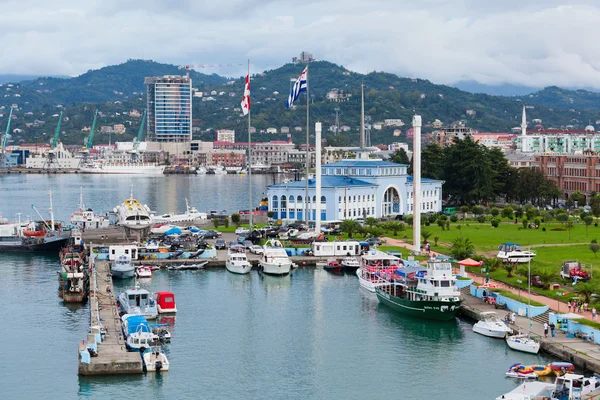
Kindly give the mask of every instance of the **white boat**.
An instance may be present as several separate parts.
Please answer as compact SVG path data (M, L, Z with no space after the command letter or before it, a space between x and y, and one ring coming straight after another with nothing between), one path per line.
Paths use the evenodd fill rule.
M595 377L589 377L587 378L582 375L569 373L563 376L557 377L554 384L539 382L528 382L520 385L511 391L495 398L498 400L531 400L538 399L561 400L578 400L600 388L600 381Z
M78 210L73 213L70 218L70 221L73 226L80 228L88 229L109 228L110 222L108 218L104 216L100 216L95 214L91 209L86 209L83 200L83 192L81 187L80 192L80 201L78 206Z
M512 349L519 351L535 354L539 352L540 347L540 343L535 340L524 335L514 335L507 337L506 341L508 346Z
M153 335L145 317L137 314L126 314L121 317L123 334L126 339L126 345L129 350L138 350L142 348L149 348L153 340Z
M216 175L227 175L227 172L225 168L219 165L215 166L210 170Z
M504 262L511 263L525 263L531 261L536 255L536 253L530 251L526 251L521 249L519 244L507 242L499 245L499 251L496 257Z
M119 302L119 307L122 312L128 314L141 315L148 319L155 319L158 314L157 304L152 295L148 290L137 287L136 286L135 288L129 289L121 293L118 298Z
M230 272L238 274L246 274L252 271L252 266L248 260L243 247L239 247L232 249L230 248L227 255L226 265L226 269Z
M207 169L205 167L201 166L200 166L196 168L195 172L199 175L205 175L207 173Z
M161 223L173 223L190 222L194 222L200 220L207 220L207 214L200 212L194 207L190 207L187 197L185 200L186 204L186 211L181 214L166 214L159 216L153 218L154 222Z
M143 359L145 367L147 372L165 372L169 370L169 362L165 354L161 351L159 347L154 347L149 351L145 352L143 355Z
M146 266L138 266L135 271L136 273L137 278L142 279L148 279L152 278L152 270L150 267Z
M130 229L144 229L150 227L153 223L150 213L150 208L146 205L142 205L133 197L133 193L131 193L130 198L125 200L121 205L117 206L114 210L118 217L118 224Z
M275 239L270 239L263 247L264 252L259 262L260 270L266 274L275 275L286 275L290 273L292 263L287 254L280 241Z
M375 293L375 288L386 283L386 280L381 276L390 275L400 266L401 262L400 258L388 254L377 250L373 250L361 256L361 264L356 273L359 279L360 286L370 292Z
M153 234L163 234L170 230L174 228L179 228L178 226L170 224L164 223L156 225L153 225L150 231Z
M504 338L513 331L501 320L497 317L497 313L492 311L487 312L483 312L479 315L483 318L473 326L473 331L482 335L495 338Z
M54 149L50 149L44 156L31 156L26 159L25 166L29 169L33 168L36 169L78 169L81 162L81 158L75 156L69 151L64 148L63 144L59 142Z
M113 278L122 279L126 279L133 278L135 274L135 268L133 264L130 256L124 255L120 255L111 265L111 273Z
M163 175L165 167L154 163L147 163L125 162L121 163L117 162L103 162L97 161L84 164L79 169L80 173L97 174L126 174L149 175Z
M359 268L360 268L360 261L353 257L346 257L342 259L341 264L344 269L349 270L355 270Z
M526 383L522 383L514 389L496 398L496 400L532 400L540 398L550 399L554 385L549 383L541 382L528 382Z

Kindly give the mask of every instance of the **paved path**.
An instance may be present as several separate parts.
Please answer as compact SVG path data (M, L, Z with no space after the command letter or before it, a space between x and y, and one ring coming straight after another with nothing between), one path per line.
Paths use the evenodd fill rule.
M381 238L385 241L385 246L394 246L406 248L412 252L414 251L414 246L402 240L388 237L383 237L385 238ZM430 255L435 256L442 254L434 251L430 251Z

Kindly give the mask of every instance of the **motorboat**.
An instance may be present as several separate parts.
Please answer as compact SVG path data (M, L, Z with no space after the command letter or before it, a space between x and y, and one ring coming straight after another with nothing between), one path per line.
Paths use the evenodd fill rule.
M553 384L544 382L534 382L521 383L513 390L495 398L497 400L522 400L545 399L551 399Z
M158 373L161 372L165 372L169 370L169 362L166 356L158 346L154 346L148 351L143 354L143 361L147 372L154 372Z
M121 293L118 298L119 308L123 314L128 314L141 315L148 319L155 319L158 314L157 304L152 295L147 289L136 287L135 288L129 289Z
M124 279L133 278L135 274L135 268L133 264L130 256L126 255L120 255L111 265L111 271L113 278Z
M521 249L519 244L506 242L499 246L499 251L496 257L504 262L509 263L525 263L531 261L536 255L536 253L530 251L526 251Z
M150 324L151 331L153 335L153 340L156 342L167 343L171 341L171 334L168 329L168 324L163 323L159 324Z
M525 366L519 363L511 365L508 370L505 374L507 377L523 379L537 379L539 375L537 375L532 367Z
M528 353L535 354L539 353L540 346L539 342L531 338L526 335L519 334L517 335L512 335L507 337L506 340L507 344L511 349Z
M391 275L401 264L401 259L383 252L377 250L373 250L361 256L361 264L356 273L358 277L360 286L370 292L375 293L375 288L387 282L383 277L385 275Z
M163 175L166 166L154 163L132 162L103 162L97 161L95 162L91 162L85 163L79 167L79 172L87 174L125 174L148 175Z
M582 375L568 373L563 376L557 377L554 384L539 382L529 382L525 384L521 384L515 389L496 398L496 400L521 400L538 399L561 400L574 400L586 398L585 396L599 389L600 387L600 381L595 377L586 377Z
M354 271L360 268L360 264L359 260L353 257L346 257L342 259L341 264L344 270L352 270Z
M195 171L197 175L205 175L207 173L207 169L205 167L201 166L198 166Z
M114 211L118 216L118 224L127 228L137 230L145 229L151 226L153 223L150 212L150 208L146 205L142 205L133 197L133 193L131 193L130 198L126 199L123 203L115 208Z
M177 311L174 293L171 292L161 291L155 293L156 297L157 307L158 313L176 313Z
M341 273L343 268L342 264L336 259L330 259L324 267L323 267L326 271L334 273Z
M488 312L482 312L480 315L482 319L476 323L473 327L473 331L482 335L494 338L504 338L511 333L512 333L512 329L507 326L503 321L499 319L496 312L490 311Z
M181 214L166 214L159 216L153 218L155 222L162 223L172 223L193 222L207 219L207 214L200 212L194 207L190 207L189 203L187 198L185 199L186 205L186 211Z
M135 269L137 278L142 279L148 279L152 278L152 270L149 266L145 266L141 265L143 266L139 266Z
M83 191L81 187L80 192L80 199L78 207L78 210L73 213L70 218L71 224L76 227L86 229L90 229L109 228L110 222L108 218L104 216L96 215L91 208L86 209L83 199Z
M216 175L227 175L227 171L223 166L219 165L215 166L213 166L209 171Z
M265 274L274 275L286 275L290 273L292 263L288 256L288 255L280 241L276 239L269 239L263 247L264 253L263 253L259 262L259 270Z
M208 261L204 261L202 262L193 264L189 264L171 265L167 267L168 270L173 271L197 270L204 268L207 263L208 265Z
M179 228L178 226L166 223L161 223L159 224L153 225L149 231L153 234L164 234L172 229L176 228L180 229Z
M225 266L228 271L233 273L240 274L246 274L252 271L252 264L249 262L245 253L245 248L241 247L235 247L228 250L227 258Z
M139 350L143 348L146 349L150 347L153 340L153 335L149 326L147 320L144 316L138 315L126 314L121 317L123 334L126 338L126 346L128 350Z
M61 264L61 270L58 274L59 288L59 295L65 303L79 303L87 300L89 281L89 277L88 270L85 265L86 261L85 248L83 245L71 245L60 250L59 256Z

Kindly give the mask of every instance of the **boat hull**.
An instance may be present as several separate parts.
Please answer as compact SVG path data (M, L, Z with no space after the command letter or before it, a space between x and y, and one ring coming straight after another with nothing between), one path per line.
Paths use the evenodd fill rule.
M70 234L68 235L60 235L43 239L38 241L34 238L28 241L21 240L9 243L4 243L0 242L0 252L28 252L45 253L58 252L61 248L65 247L70 238Z
M518 351L534 354L538 353L540 348L540 344L532 340L514 339L509 337L506 341L508 346L512 349Z
M393 296L376 287L375 291L380 302L398 312L420 318L442 321L448 321L454 319L460 308L461 301L412 301Z
M252 265L248 263L248 264L243 265L235 264L228 262L226 262L226 269L230 272L237 274L246 274L250 273L252 269Z
M282 276L290 273L291 267L291 262L286 262L282 263L274 264L261 261L259 264L263 273L270 275Z
M121 269L112 269L111 273L112 273L113 278L120 279L126 279L133 278L135 274L135 270L133 267L130 269L123 270Z
M508 332L500 330L493 330L481 325L475 324L473 327L473 332L489 337L502 339L505 338L508 334Z
M359 281L360 287L372 293L375 293L376 289L376 287L380 286L386 283L387 282L382 279L381 279L375 282L367 279L363 279L360 268L356 271Z

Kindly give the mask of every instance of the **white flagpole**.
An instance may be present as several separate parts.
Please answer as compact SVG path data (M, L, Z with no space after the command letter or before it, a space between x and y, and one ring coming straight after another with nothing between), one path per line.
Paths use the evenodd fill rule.
M252 233L253 219L252 183L251 176L251 102L249 98L250 104L248 108L248 169L249 191L249 229ZM250 87L250 62L248 58L248 84ZM249 93L250 98L252 93ZM244 86L244 93L246 88Z
M307 227L309 224L309 207L310 203L309 192L309 172L310 164L309 141L309 127L310 129L309 120L309 82L308 65L307 63L306 72L306 88L307 110L306 133L306 193L305 197L306 205L305 216Z

